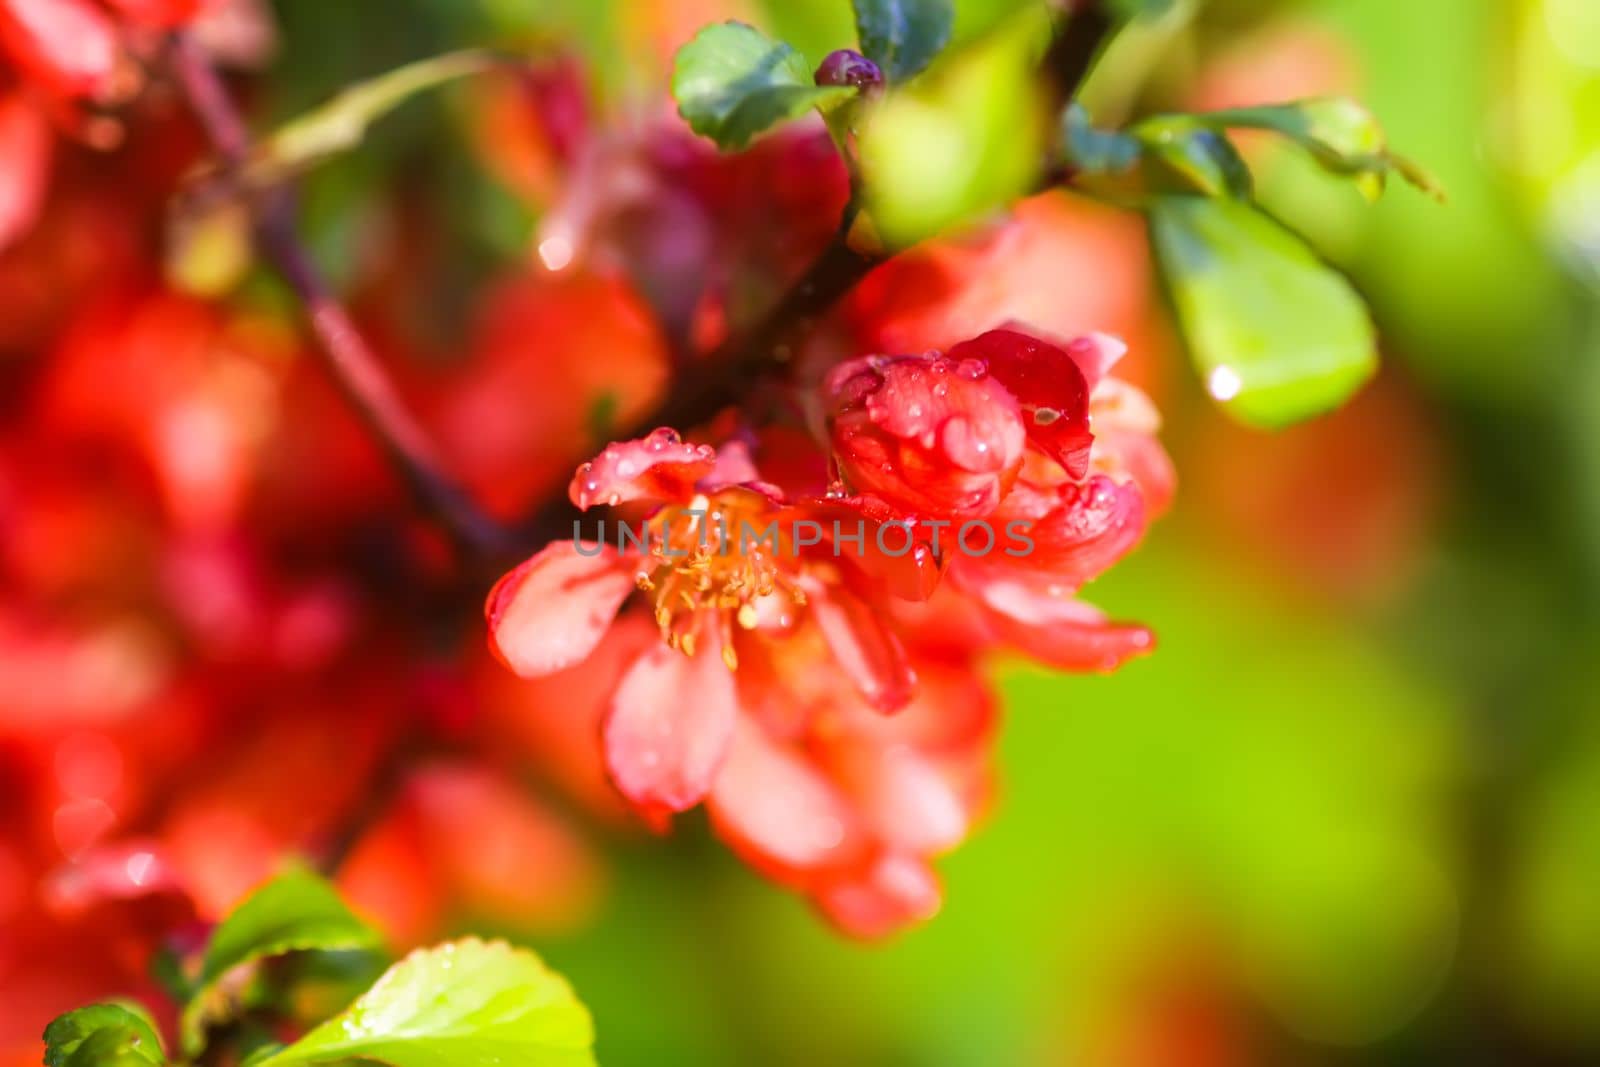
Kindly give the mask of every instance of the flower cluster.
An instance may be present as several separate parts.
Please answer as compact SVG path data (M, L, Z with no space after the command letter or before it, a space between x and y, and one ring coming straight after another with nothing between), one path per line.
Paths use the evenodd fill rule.
M492 646L509 668L530 679L579 668L607 642L626 642L628 660L608 698L601 731L608 775L636 812L656 823L704 803L717 834L759 871L806 894L837 926L864 937L887 933L937 910L941 892L929 860L963 840L987 797L994 701L975 669L985 651L1009 647L1064 669L1110 670L1152 645L1146 628L1112 622L1076 597L1079 589L1130 550L1171 496L1173 473L1155 436L1159 418L1141 391L1109 375L1124 346L1100 334L1061 345L1012 326L990 331L938 353L864 356L839 363L797 399L813 426L736 430L693 444L669 429L610 445L576 472L569 495L581 509L606 506L638 518L634 540L554 542L504 577L487 600ZM1028 531L1028 551L1000 553L967 544L967 533L1013 523ZM639 642L635 612L653 623L657 639ZM823 534L809 539L792 535L803 521Z

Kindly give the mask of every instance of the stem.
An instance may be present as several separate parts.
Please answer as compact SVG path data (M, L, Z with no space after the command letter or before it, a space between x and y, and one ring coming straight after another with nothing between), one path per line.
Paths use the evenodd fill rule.
M319 274L295 232L292 201L285 191L275 190L265 195L256 219L256 243L259 251L279 272L301 301L326 363L338 385L391 454L415 494L445 522L462 542L483 555L499 555L511 547L510 533L481 511L447 470L425 430L406 407L393 384L347 312ZM173 67L191 105L227 172L235 171L249 160L250 135L226 88L202 48L181 34L173 40Z
M1066 17L1058 23L1054 38L1042 61L1042 69L1054 82L1058 105L1063 106L1074 97L1092 69L1096 59L1116 27L1102 0L1068 0Z

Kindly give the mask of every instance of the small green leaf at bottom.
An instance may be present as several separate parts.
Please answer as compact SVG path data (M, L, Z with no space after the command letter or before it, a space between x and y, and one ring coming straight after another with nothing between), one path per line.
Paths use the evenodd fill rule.
M1362 299L1342 275L1319 260L1303 240L1246 202L1193 196L1157 197L1146 209L1164 281L1171 296L1185 340L1211 395L1242 422L1278 428L1332 409L1346 400L1374 373L1377 365L1375 331Z
M225 979L236 970L260 960L293 952L373 950L382 947L379 935L351 912L328 882L305 867L292 866L258 888L217 926L207 947L195 993L183 1010L180 1026L184 1051L192 1056L202 1048L206 1026L229 1016L234 1007Z
M395 1067L452 1067L496 1063L521 1067L592 1067L594 1030L591 1017L565 980L532 953L503 943L467 939L412 953L394 966L348 1009L313 1030L295 1044L256 1062L253 1067L288 1067L368 1059Z
M85 1006L58 1017L47 1026L43 1036L46 1046L43 1063L48 1067L138 1067L167 1064L161 1042L149 1017L140 1010L117 1003L102 1003Z

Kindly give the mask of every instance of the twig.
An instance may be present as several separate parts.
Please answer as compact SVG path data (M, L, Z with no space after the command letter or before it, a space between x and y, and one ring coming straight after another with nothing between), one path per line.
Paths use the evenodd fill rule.
M1057 25L1057 30L1040 66L1053 82L1059 107L1071 100L1088 76L1098 55L1111 36L1115 24L1102 0L1068 0L1065 13Z
M460 484L450 475L423 427L406 408L394 386L350 317L315 268L295 231L291 196L283 189L265 194L256 217L256 245L266 260L272 263L300 299L329 368L341 389L391 453L416 495L444 521L462 542L485 556L507 553L513 541L508 531L480 510ZM227 172L247 163L251 145L249 133L225 85L201 48L193 40L178 34L172 45L173 66L191 105Z

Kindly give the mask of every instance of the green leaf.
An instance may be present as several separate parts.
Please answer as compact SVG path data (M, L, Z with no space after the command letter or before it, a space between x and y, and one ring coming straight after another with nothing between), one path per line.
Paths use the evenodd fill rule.
M909 79L926 68L948 43L954 22L954 0L854 0L856 22L862 53L877 64L891 84Z
M299 1064L330 1064L352 1059L373 1060L396 1067L463 1067L467 1065L505 1064L520 1067L587 1067L594 1064L592 1019L565 980L530 952L496 942L468 939L414 952L393 967L353 1005L281 1052L256 1062L255 1067L288 1067Z
M1223 134L1204 127L1183 116L1149 118L1134 126L1134 134L1143 146L1146 166L1151 175L1150 184L1158 191L1192 192L1207 196L1249 199L1253 192L1253 181L1247 165L1234 146Z
M490 71L503 63L499 57L481 50L466 50L441 55L406 65L348 87L321 106L282 125L256 147L236 178L248 188L261 188L277 184L361 143L370 125L413 96L466 76Z
M180 1029L185 1053L195 1055L203 1045L206 1026L227 1016L236 1008L237 994L228 988L230 976L246 965L287 953L310 950L337 951L381 949L380 936L347 908L331 885L308 869L293 866L256 890L216 927L206 951L196 991L183 1010Z
M1063 159L1070 171L1072 187L1105 200L1135 207L1154 196L1172 193L1196 193L1207 196L1251 197L1253 183L1248 167L1231 142L1224 135L1187 116L1156 116L1142 121L1125 131L1104 131L1093 128L1083 107L1073 102L1064 110L1060 130Z
M1325 170L1353 178L1367 199L1375 199L1383 192L1389 173L1395 173L1429 195L1442 200L1444 194L1436 181L1423 169L1406 158L1389 151L1383 129L1375 117L1364 106L1349 98L1324 97L1277 105L1219 111L1199 115L1194 118L1215 128L1248 128L1272 131L1303 147Z
M1321 262L1302 240L1247 203L1229 199L1173 196L1156 198L1148 207L1152 236L1185 339L1211 394L1242 422L1271 427L1285 425L1337 407L1374 373L1377 363L1374 330L1363 302L1343 276Z
M942 61L938 69L912 86L888 93L857 129L866 212L881 238L890 246L901 247L972 221L1024 195L1035 182L1044 148L1047 121L1035 76L1038 24L1020 15L980 42Z
M149 1016L139 1006L116 1003L101 1003L80 1008L58 1017L47 1026L43 1036L46 1046L44 1061L45 1067L117 1067L166 1063L161 1041Z
M817 87L805 58L788 45L768 38L749 25L732 21L707 27L678 51L671 87L681 113L694 132L712 138L723 149L743 148L753 137L780 122L800 117L811 109L850 97L856 90L846 87Z

